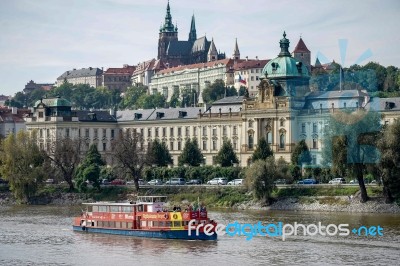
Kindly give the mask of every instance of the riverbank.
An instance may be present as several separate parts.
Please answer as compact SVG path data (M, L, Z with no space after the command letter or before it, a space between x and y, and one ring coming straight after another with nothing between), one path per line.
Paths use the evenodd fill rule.
M94 190L90 190L86 193L68 193L65 188L59 187L48 187L40 193L40 195L32 199L30 204L43 205L49 204L56 205L77 205L84 202L103 201L126 201L133 200L136 195L164 195L168 197L170 205L183 205L200 201L207 206L215 208L227 208L244 210L248 209L255 210L276 210L299 211L336 212L373 213L400 213L400 206L396 204L385 204L382 195L382 189L378 187L368 187L368 193L371 199L365 203L360 203L358 187L307 187L281 188L274 191L272 196L273 200L272 204L268 206L263 202L254 199L252 194L242 187L229 187L225 186L217 187L189 186L170 186L172 187L159 186L148 188L141 188L138 193L134 191L134 187L124 187L105 187L99 192ZM16 203L10 192L2 191L0 194L0 205L11 205Z

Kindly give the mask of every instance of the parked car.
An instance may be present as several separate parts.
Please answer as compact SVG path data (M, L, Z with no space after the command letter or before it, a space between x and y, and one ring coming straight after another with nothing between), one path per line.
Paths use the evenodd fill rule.
M278 185L279 184L286 184L287 183L285 179L277 179L279 180L275 180L274 183L274 184Z
M125 185L125 181L121 179L115 179L113 180L112 180L110 184L113 185Z
M164 183L159 179L153 179L152 181L151 179L148 183L148 185L161 185Z
M197 179L192 179L187 182L185 183L188 185L200 185L202 183L201 180Z
M185 185L186 182L184 178L172 178L166 182L165 183L165 184L170 185Z
M356 179L352 179L354 180L350 180L349 184L357 184L358 186L358 180Z
M139 185L146 185L147 183L141 179L139 179L138 182ZM135 181L133 180L129 180L131 181L127 181L126 184L127 185L135 185Z
M54 179L48 179L44 182L47 184L54 184L54 182L55 184Z
M346 182L344 178L335 178L331 180L330 179L329 184L345 184Z
M111 182L107 179L103 179L101 183L103 185L110 185Z
M207 182L207 184L212 185L226 185L227 183L227 179L225 178L215 178Z
M305 179L298 181L297 184L317 184L318 182L314 179Z
M227 183L227 185L242 185L243 183L243 179L235 179Z

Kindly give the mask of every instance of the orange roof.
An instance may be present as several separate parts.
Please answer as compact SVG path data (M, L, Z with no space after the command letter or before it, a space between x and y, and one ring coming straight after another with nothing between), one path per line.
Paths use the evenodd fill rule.
M125 65L124 67L120 68L108 68L107 71L104 72L104 74L127 74L132 75L132 74L135 70L136 69L135 66L133 66Z
M293 52L297 52L295 53L301 52L299 53L304 52L302 53L306 52L310 52L310 49L309 51L301 37L300 38L300 39L295 48Z
M223 60L218 60L210 62L193 64L189 65L183 65L175 67L164 69L158 72L160 74L164 74L187 69L192 69L201 68L210 67L214 66L218 64L223 64L227 66L233 66L234 60L232 59L221 59Z
M261 60L253 59L249 59L251 60L237 60L235 65L234 63L234 70L239 70L255 68L262 68L268 63L269 59Z

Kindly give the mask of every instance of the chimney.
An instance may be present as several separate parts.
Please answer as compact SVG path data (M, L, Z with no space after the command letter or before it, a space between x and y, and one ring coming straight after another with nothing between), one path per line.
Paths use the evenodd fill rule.
M246 61L248 61L248 56L246 56Z
M256 60L259 60L258 57L259 56L256 56Z

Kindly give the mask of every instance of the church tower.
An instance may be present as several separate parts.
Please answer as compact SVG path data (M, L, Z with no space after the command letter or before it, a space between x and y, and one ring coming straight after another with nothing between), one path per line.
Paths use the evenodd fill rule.
M237 60L241 59L240 58L240 54L237 42L237 38L236 38L234 51L232 57L232 59Z
M214 43L213 38L212 39L209 49L207 56L207 61L209 62L218 60L218 53L216 47Z
M190 30L189 35L188 41L194 43L197 38L195 23L195 18L193 13L192 17Z
M310 51L305 44L301 37L295 48L292 54L295 59L302 62L307 68L310 73L311 71L311 53Z
M159 34L158 49L158 59L164 59L164 61L167 57L167 52L168 46L171 41L178 41L178 30L177 26L174 26L172 22L172 17L170 12L170 8L169 1L168 2L166 12L165 20L163 25L160 28Z

